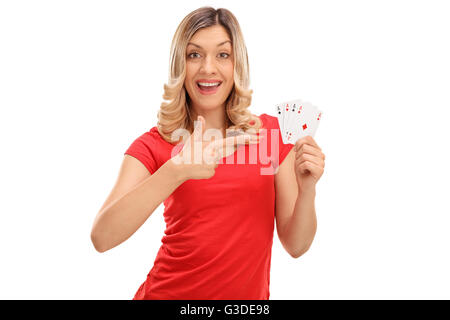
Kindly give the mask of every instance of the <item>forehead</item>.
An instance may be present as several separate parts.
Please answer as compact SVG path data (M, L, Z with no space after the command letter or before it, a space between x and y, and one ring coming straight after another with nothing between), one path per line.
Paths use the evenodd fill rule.
M231 40L226 30L223 26L219 25L209 27L200 29L193 35L188 44L189 45L193 46L197 45L203 48L210 47L214 48L219 45L223 44L225 46L231 46Z

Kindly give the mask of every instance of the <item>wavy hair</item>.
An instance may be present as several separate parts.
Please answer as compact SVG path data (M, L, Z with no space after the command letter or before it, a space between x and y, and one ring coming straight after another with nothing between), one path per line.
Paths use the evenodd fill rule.
M252 114L248 109L251 103L253 90L249 90L250 77L247 51L239 24L235 16L228 10L223 8L215 9L211 7L201 7L188 14L180 23L173 37L170 52L170 66L168 84L164 84L164 90L163 99L169 102L162 102L157 116L158 120L157 127L160 134L165 140L172 144L178 142L171 139L172 132L180 128L183 128L193 132L194 122L190 115L190 98L184 86L184 82L186 74L186 50L188 42L199 29L217 25L223 26L231 39L234 57L234 86L225 102L227 130L241 130L245 132L250 129L258 131L262 127L262 123L258 116Z

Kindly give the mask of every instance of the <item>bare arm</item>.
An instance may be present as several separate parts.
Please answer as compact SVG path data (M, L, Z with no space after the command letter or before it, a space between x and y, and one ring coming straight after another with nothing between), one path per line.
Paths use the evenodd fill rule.
M297 258L304 254L310 247L314 239L317 227L317 222L314 202L315 200L315 190L302 191L296 182L296 177L294 172L295 160L296 154L294 148L292 148L281 165L277 175L275 175L276 193L276 221L277 231L280 241L285 249L292 257Z
M315 236L317 225L317 221L315 209L316 184L324 172L325 156L321 149L311 136L306 136L297 140L294 148L291 149L283 163L280 165L280 169L278 173L275 177L276 191L276 213L277 231L281 242L286 250L295 258L297 258L307 251L311 245Z
M128 155L125 155L117 181L110 195L96 217L91 232L91 239L96 250L100 252L106 251L118 245L126 240L139 229L139 228L149 217L154 211L177 187L185 181L178 167L170 159L151 175L142 163L138 160Z
M242 135L238 137L231 137L206 144L209 148L204 152L211 156L208 160L203 157L204 150L202 146L196 147L201 141L206 127L204 118L199 116L200 121L180 152L175 156L167 161L155 172L151 175L143 164L138 160L129 155L125 155L117 182L108 198L96 217L91 233L91 239L97 251L104 252L118 245L128 239L148 218L159 205L180 185L185 181L191 179L208 179L213 176L218 165L217 161L221 157L227 156L235 151L237 145L247 143L258 143L249 135ZM200 153L200 162L192 161L195 153ZM222 153L216 150L223 146L228 147L233 146L233 148L226 148ZM190 151L185 154L186 149Z

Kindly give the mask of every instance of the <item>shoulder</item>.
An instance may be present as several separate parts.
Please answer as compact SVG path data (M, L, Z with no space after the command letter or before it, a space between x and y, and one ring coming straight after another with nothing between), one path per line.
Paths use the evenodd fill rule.
M263 128L270 129L275 129L279 128L278 119L277 117L269 115L265 113L263 113L257 117L259 117L261 119Z
M147 154L151 154L155 155L158 153L163 152L167 149L169 149L170 144L163 139L158 130L159 129L155 126L147 131L137 136L128 148L126 152L128 153L137 152L147 155Z
M141 134L136 140L139 140L144 143L149 145L160 144L165 142L165 141L160 134L157 127L155 126L154 126L147 131Z

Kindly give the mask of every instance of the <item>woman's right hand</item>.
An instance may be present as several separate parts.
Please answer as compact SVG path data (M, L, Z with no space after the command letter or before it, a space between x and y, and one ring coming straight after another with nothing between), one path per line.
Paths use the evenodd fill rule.
M193 132L187 140L181 151L169 160L178 166L180 171L185 180L192 179L208 179L214 176L218 163L223 157L227 157L235 152L239 145L259 143L259 139L257 135L253 134L245 134L212 141L207 141L203 140L205 129L205 119L199 115Z

